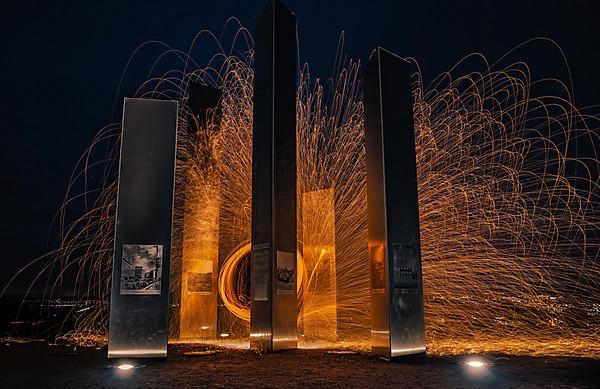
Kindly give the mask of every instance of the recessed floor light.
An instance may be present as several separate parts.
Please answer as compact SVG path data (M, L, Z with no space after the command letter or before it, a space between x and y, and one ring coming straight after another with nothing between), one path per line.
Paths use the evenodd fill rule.
M129 370L135 368L135 366L131 364L125 363L117 366L118 369L123 370Z
M486 365L481 361L477 360L469 360L471 361L467 361L466 364L471 367L478 368L480 368Z

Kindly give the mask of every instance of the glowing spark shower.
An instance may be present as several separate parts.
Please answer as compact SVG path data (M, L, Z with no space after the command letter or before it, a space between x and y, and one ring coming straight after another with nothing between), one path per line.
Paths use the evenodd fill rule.
M415 72L413 87L427 340L428 353L441 354L469 352L600 355L599 188L598 130L600 118L597 110L576 107L569 86L554 78L535 79L525 62L489 64L482 55L471 55L426 86L420 71ZM168 48L158 59L134 96L180 100L175 221L171 290L171 339L206 339L211 335L193 328L200 297L185 294L190 274L211 267L223 309L219 315L232 338L248 338L249 300L245 288L250 236L252 121L252 41L248 31L241 27L232 33L231 51L221 48L205 66L197 64L190 53ZM307 64L300 70L297 100L298 176L298 249L301 267L299 332L305 344L370 346L369 275L367 248L366 182L360 62L345 60L326 84L311 79ZM42 267L34 283L45 282L50 296L65 272L76 270L74 293L80 300L96 301L91 310L72 312L76 328L64 335L77 344L102 342L106 335L111 277L119 133L119 124L101 129L74 171L59 217L62 244L56 251L29 265ZM217 87L222 91L219 122L211 112L207 121L190 128L187 90L191 82ZM99 188L74 189L85 184L89 170L103 165L106 179ZM70 222L68 208L82 198L90 201L84 214ZM180 61L180 66L156 76L155 67L166 56ZM105 160L96 158L97 149L109 145ZM578 145L586 144L590 154L578 155ZM210 33L202 32L194 39L215 39ZM547 90L559 91L557 96L544 94ZM541 39L534 44L549 44Z

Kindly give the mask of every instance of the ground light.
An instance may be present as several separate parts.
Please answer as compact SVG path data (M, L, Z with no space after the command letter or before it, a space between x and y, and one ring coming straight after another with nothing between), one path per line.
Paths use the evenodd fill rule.
M479 360L470 360L466 362L466 364L467 366L475 368L481 368L485 366L485 363Z
M124 370L126 371L135 368L135 366L131 364L127 363L124 363L116 366L120 370Z
M115 372L118 377L124 378L128 377L133 374L134 370L146 367L145 365L138 365L131 361L122 361L114 365L107 366L108 368L117 370Z
M480 379L489 378L493 374L492 367L494 365L493 360L489 357L477 355L472 355L468 356L465 356L460 363L463 367L465 375L473 379Z

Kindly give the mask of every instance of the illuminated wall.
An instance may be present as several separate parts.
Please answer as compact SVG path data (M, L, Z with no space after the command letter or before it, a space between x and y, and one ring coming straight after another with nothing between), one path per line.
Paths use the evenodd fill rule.
M302 243L303 257L306 268L302 299L301 325L303 329L304 340L309 342L316 340L335 341L337 336L336 291L335 235L334 192L332 188L309 192L302 194Z
M218 171L198 169L189 169L187 180L183 232L181 276L180 339L185 340L191 340L214 339L217 331L217 279L219 224L219 189Z

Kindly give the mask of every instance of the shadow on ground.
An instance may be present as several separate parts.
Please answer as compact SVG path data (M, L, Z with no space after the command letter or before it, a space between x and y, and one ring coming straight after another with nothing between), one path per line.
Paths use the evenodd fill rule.
M521 387L541 386L595 387L600 381L600 360L562 357L537 357L479 356L487 365L479 369L466 366L467 357L426 357L387 362L367 353L333 353L326 350L293 350L270 354L260 354L254 351L214 349L214 353L199 352L207 349L200 345L169 345L169 358L161 360L106 360L106 349L80 348L75 351L61 346L49 346L43 343L0 345L0 388L127 388L254 387L309 387L320 386L345 388L358 387ZM137 367L127 371L115 369L116 364L129 362Z

